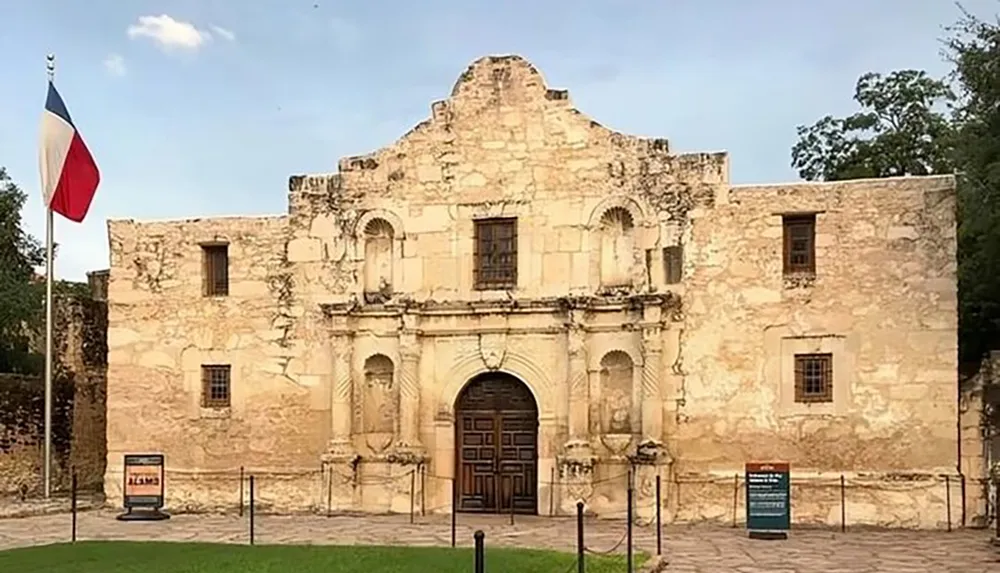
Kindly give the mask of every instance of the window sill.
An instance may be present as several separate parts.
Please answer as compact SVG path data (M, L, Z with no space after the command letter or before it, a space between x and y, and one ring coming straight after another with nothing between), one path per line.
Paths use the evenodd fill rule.
M231 417L231 407L203 407L200 408L200 413L199 417L202 419L227 419Z
M794 273L787 273L783 275L783 287L787 290L810 288L814 287L817 277L816 272L796 272Z

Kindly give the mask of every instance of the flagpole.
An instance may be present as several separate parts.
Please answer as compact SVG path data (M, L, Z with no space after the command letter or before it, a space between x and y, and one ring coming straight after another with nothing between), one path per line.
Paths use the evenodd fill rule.
M46 287L45 306L46 310L45 339L44 437L44 495L47 500L51 497L52 483L52 420L53 398L52 394L53 348L53 280L54 264L53 259L54 245L53 234L54 220L52 208L46 203ZM49 84L54 81L55 67L55 55L50 53L47 57L47 72Z

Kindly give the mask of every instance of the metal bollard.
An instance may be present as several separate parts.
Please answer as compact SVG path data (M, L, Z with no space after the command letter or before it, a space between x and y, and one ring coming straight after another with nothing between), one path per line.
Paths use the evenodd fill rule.
M578 501L576 506L577 510L577 569L578 573L584 573L585 569L585 562L584 554L585 550L584 533L584 504L582 501Z
M485 562L484 555L484 543L485 533L481 530L477 530L474 534L475 545L474 554L474 569L475 573L484 573Z

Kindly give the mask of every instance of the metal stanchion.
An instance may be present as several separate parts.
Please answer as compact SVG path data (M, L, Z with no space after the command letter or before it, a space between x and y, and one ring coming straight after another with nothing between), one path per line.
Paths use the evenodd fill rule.
M71 542L75 543L77 539L77 501L78 503L77 494L78 483L77 480L77 474L73 468L71 479Z
M474 569L475 573L484 573L485 564L484 553L484 543L485 533L481 530L477 530L474 534L475 545L474 552Z
M585 569L585 559L584 554L585 550L584 531L584 504L582 501L578 501L576 505L577 513L577 569L578 573L584 573Z
M255 477L251 474L249 477L249 541L250 545L255 545Z

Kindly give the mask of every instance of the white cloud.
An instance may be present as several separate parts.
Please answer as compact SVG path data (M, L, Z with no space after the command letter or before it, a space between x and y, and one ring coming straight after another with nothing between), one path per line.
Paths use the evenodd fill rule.
M142 38L150 39L162 48L167 50L176 48L196 51L211 39L211 33L207 30L200 29L190 22L176 20L165 13L158 16L140 16L135 24L128 27L127 32L128 37L133 39ZM227 30L218 27L217 32L221 30L231 35L233 34Z
M216 25L212 25L211 28L214 33L219 36L226 40L231 41L235 41L236 37L235 33L225 28Z
M121 55L112 53L105 58L103 65L108 73L114 76L124 76L127 72L127 70L124 59Z

